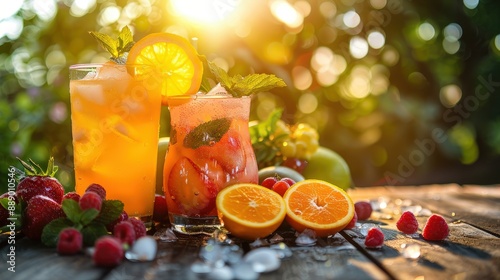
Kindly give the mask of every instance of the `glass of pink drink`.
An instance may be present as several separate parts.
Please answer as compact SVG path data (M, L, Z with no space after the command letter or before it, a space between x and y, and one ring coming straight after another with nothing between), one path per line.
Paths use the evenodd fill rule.
M251 98L214 95L197 95L188 97L173 97L168 100L171 119L170 145L165 161L163 186L167 202L170 222L176 231L188 234L210 233L220 227L215 200L219 191L231 185L239 183L258 183L258 168L254 152L251 143L248 126Z

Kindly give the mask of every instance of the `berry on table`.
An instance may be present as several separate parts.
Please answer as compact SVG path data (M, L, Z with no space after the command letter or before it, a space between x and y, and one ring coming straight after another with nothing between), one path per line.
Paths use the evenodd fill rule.
M125 210L123 210L119 217L114 221L105 226L109 232L113 232L114 226L118 224L119 222L128 220L128 215Z
M60 204L56 202L52 199L46 196L38 195L30 199L25 210L24 217L24 221L22 231L28 238L36 240L40 240L42 232L44 227L53 220L58 218L65 217L65 215Z
M102 200L106 200L106 191L101 185L94 183L90 185L89 185L85 191L86 192L94 192L98 194L101 198Z
M372 211L372 207L370 203L365 201L359 201L355 203L355 209L357 216L360 221L369 219L371 215Z
M378 228L376 227L372 227L374 228L370 228L365 239L365 246L368 248L380 248L383 246L384 240L384 235L382 231Z
M59 233L57 245L57 252L62 255L70 255L78 253L82 250L83 242L83 238L81 232L75 228L65 228Z
M409 211L405 211L396 223L397 228L402 232L406 234L412 234L418 231L418 222L416 218L413 213Z
M354 212L354 215L350 222L348 223L344 229L350 229L354 228L358 219L357 216L356 212Z
M130 246L133 244L136 239L136 235L135 233L134 226L128 221L122 221L115 225L114 229L113 230L113 235L118 239L124 244L128 244Z
M438 241L446 239L446 238L449 234L449 228L447 223L443 217L439 215L435 214L434 214L429 217L429 218L424 226L423 230L422 231L422 235L425 240L432 241Z
M140 220L138 219L132 218L127 220L133 225L135 231L136 239L146 235L147 231L147 230L144 223Z
M92 191L88 191L90 192L85 192L79 201L79 205L82 210L90 209L93 208L99 211L101 210L102 204L102 199L100 195Z
M115 237L109 236L104 236L100 238L95 242L95 250L93 256L93 261L96 266L105 267L114 267L118 265L122 262L124 256L124 252L123 247L119 240Z
M80 195L78 193L74 192L70 192L66 193L63 197L63 201L65 199L71 199L77 202L79 202L80 198Z

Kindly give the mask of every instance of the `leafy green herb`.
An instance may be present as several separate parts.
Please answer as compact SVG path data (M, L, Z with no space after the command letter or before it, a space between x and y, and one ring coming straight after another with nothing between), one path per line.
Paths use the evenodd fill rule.
M213 120L200 124L187 134L184 140L183 144L186 148L196 149L202 146L209 145L218 142L229 129L231 122L231 120L227 118L222 118Z
M287 86L282 79L270 74L251 74L244 77L240 75L229 76L225 70L219 67L214 63L207 60L205 56L200 56L204 67L204 77L201 86L201 90L208 92L210 90L211 86L208 80L210 79L220 84L234 97L250 96L251 95L259 92L268 91L274 88Z
M126 55L130 50L134 44L133 36L128 26L125 26L120 32L117 38L115 39L106 34L101 33L93 31L89 32L101 45L105 49L112 55L110 59L120 64L125 64L126 60Z
M95 240L100 237L107 234L106 225L116 220L123 211L124 204L118 200L104 200L100 212L95 209L80 210L79 203L71 199L65 199L62 203L62 208L67 217L64 218L55 219L45 226L43 230L41 239L43 244L50 247L56 246L59 234L64 228L73 227L81 231L85 245L92 245Z
M22 215L25 203L26 202L20 201L16 203L15 204L15 200L11 200L9 197L5 197L0 199L0 207L2 207L8 211L9 211L9 224L6 225L2 227L0 227L0 233L9 232L12 230L16 231L21 229L23 220ZM14 229L12 228L10 222L14 222ZM14 207L13 209L11 208Z

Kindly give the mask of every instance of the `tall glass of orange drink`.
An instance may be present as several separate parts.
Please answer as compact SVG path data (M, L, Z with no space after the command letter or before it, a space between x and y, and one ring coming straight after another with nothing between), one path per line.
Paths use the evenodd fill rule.
M106 190L108 199L117 199L122 201L129 216L141 218L144 222L150 222L153 211L155 188L156 163L159 132L161 101L161 94L148 89L146 85L134 75L142 66L120 65L110 62L105 64L95 65L74 65L70 67L70 96L76 191L82 194L90 184L95 183L102 185Z
M175 230L187 234L209 233L220 226L216 206L216 197L219 191L231 185L238 183L258 183L258 171L256 159L251 143L248 126L251 98L247 96L243 97L233 97L229 95L206 95L202 94L185 97L169 97L168 102L171 126L170 143L164 166L164 190L167 201L170 222Z

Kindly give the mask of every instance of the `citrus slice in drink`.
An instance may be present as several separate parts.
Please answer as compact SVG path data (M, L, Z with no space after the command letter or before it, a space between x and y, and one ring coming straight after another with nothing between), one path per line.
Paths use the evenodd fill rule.
M280 226L286 216L284 199L278 194L271 190L256 184L242 183L230 186L220 191L216 199L216 204L219 218L225 228L231 232L234 236L249 240L253 240L266 237L272 233Z
M196 94L200 86L203 72L203 65L196 51L189 41L180 36L168 33L154 33L144 37L134 44L128 55L127 61L127 65L142 65L145 67L137 67L135 71L134 76L144 81L147 90L160 91L162 95L162 104L166 106L168 97L177 96L187 96Z
M338 187L325 181L313 179L307 179L291 186L285 193L283 198L285 201L287 215L285 219L296 231L301 232L308 228L314 230L318 237L325 237L336 233L344 228L351 220L354 215L354 205L350 197L345 191Z

